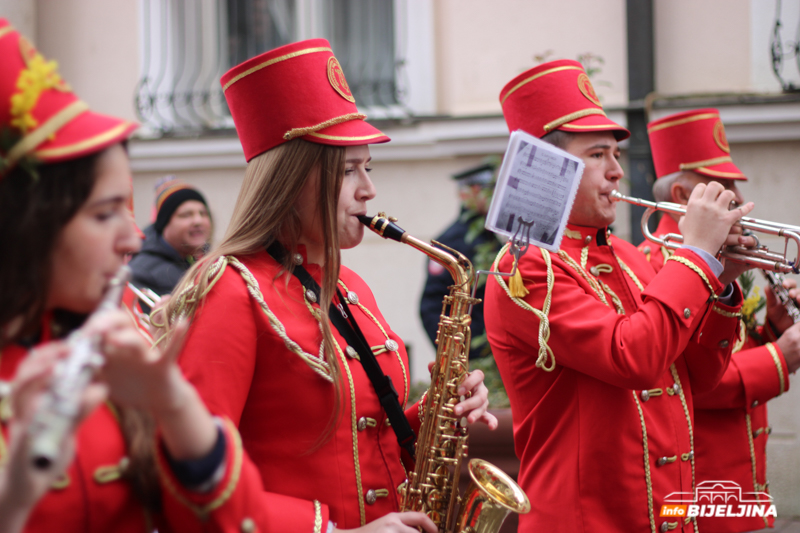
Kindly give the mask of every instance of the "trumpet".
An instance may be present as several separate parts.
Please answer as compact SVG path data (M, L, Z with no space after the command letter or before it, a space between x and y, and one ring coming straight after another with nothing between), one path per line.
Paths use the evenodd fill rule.
M742 217L736 224L751 232L784 237L784 253L780 254L769 250L767 246L761 245L756 236L756 245L753 249L742 246L732 246L726 247L720 252L720 256L728 260L744 264L767 271L800 274L800 266L798 259L800 255L800 227L786 224L778 223L747 217ZM684 238L679 234L669 233L659 238L652 234L648 227L648 222L651 216L657 211L661 211L682 216L686 213L686 206L669 202L655 202L627 196L613 190L610 196L613 201L624 201L631 204L648 208L642 216L641 226L644 237L654 243L673 250L680 248ZM796 253L793 261L788 258L790 240L794 244Z

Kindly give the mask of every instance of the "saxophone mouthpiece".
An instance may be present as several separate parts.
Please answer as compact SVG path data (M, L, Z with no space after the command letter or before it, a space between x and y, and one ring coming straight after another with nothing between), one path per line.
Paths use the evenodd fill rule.
M394 240L403 243L402 238L406 232L395 223L396 219L392 217L388 217L386 214L381 212L374 216L364 215L358 215L359 221L381 237Z

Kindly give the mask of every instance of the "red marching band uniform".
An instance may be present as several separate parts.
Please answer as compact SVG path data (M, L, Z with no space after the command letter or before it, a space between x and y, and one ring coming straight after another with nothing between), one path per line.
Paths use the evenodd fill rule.
M91 112L86 104L78 99L58 73L56 63L48 61L4 19L0 19L0 103L0 124L12 126L21 135L15 145L4 154L6 161L13 165L18 157L28 154L45 163L53 163L85 156L126 139L135 128L136 124ZM85 420L77 432L76 456L64 475L39 502L30 516L25 531L142 532L153 522L136 500L129 484L121 480L126 464L126 447L115 411L107 404L100 407ZM0 381L11 381L19 364L28 354L31 346L11 345L0 350ZM8 424L12 416L9 399L0 393L0 465L5 460ZM51 337L51 321L49 317L42 326L39 342L47 342Z
M607 229L569 225L558 254L532 247L521 258L517 267L526 291L515 293L502 277L493 277L487 282L486 317L489 340L511 402L516 450L521 462L519 482L531 500L532 512L520 517L520 531L694 531L690 518L659 518L660 507L669 493L694 491L696 477L692 422L693 394L714 387L726 366L737 331L737 320L730 317L739 310L741 295L737 290L732 308L714 299L724 289L703 259L689 249L677 252L658 276L635 247L611 235ZM607 118L580 63L564 60L543 64L516 77L500 92L503 111L510 131L521 129L540 138L554 128L569 132L609 131L624 139L630 133ZM502 272L512 272L513 257L504 248L494 267Z
M325 434L332 412L333 387L331 372L322 353L322 336L316 300L264 250L247 256L221 258L220 275L196 313L179 363L203 398L212 412L226 418L242 435L234 450L239 457L243 446L264 486L260 493L242 489L240 494L252 499L252 511L234 498L227 498L227 488L219 486L216 500L197 505L197 495L180 488L167 470L162 468L168 516L205 512L210 531L238 525L242 515L225 509L235 508L248 513L247 531L290 531L325 532L333 521L342 529L355 528L399 509L397 488L407 478L395 435L356 353L332 327L342 379L342 410L329 436ZM387 137L364 121L327 41L315 39L281 47L251 59L229 71L221 80L247 160L299 135L308 141L345 146L389 141ZM341 266L338 285L385 374L391 377L404 407L409 399L408 359L404 345L386 323L367 284L351 270ZM292 260L304 266L320 285L323 273L318 265L307 263L303 246ZM406 408L406 415L415 431L420 427L419 403ZM236 487L235 473L229 482Z
M695 396L695 449L697 461L697 481L732 481L739 485L743 494L757 493L746 498L770 505L766 475L766 444L771 428L768 424L766 402L788 391L790 385L788 367L773 332L767 323L760 331L762 342L749 335L742 320L740 338L733 349L733 355L718 386L712 390ZM747 180L746 176L733 164L723 124L716 109L701 109L671 115L650 123L648 129L657 179L688 168L710 179ZM774 517L744 516L740 517L698 517L703 533L749 531L773 526ZM638 246L656 271L661 270L672 251L655 243L645 242ZM681 234L677 223L669 214L664 213L654 234L657 238L669 234Z
M151 514L135 496L131 484L126 481L130 463L118 413L110 402L101 405L83 421L77 430L75 458L61 477L35 506L25 526L25 532L120 532L141 533L155 530L188 532L209 530L197 517L206 518L203 513L171 513L169 523L159 514ZM31 156L45 164L75 159L100 151L127 138L138 125L134 123L95 113L71 91L69 86L60 76L55 62L47 60L4 19L0 19L0 103L0 124L10 125L20 134L14 145L4 153L2 162L12 166L21 156ZM236 445L239 439L235 428L225 427L223 433L229 451L225 469L217 488L208 494L188 494L184 501L202 504L220 500L220 493L237 504L224 506L218 511L229 531L244 531L247 513L259 507L252 497L262 492L259 474ZM20 363L34 346L62 336L67 333L49 313L43 322L39 336L28 344L7 345L0 350L0 383L13 380ZM13 416L6 387L0 387L0 466L6 460L9 423ZM122 301L142 333L148 338L146 328L133 313L138 304L133 293L127 289Z

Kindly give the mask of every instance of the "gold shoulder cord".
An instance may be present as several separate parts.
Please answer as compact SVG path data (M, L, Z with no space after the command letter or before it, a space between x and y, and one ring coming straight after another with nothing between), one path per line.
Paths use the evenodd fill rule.
M329 366L323 356L323 344L318 357L304 351L299 344L289 337L284 326L275 314L271 311L264 298L257 281L250 271L235 256L224 256L219 258L209 270L208 274L209 284L203 294L190 296L196 285L189 286L177 296L179 304L171 316L173 321L184 313L187 304L199 301L206 296L221 277L226 267L230 266L237 270L245 282L249 294L259 305L266 316L272 329L281 339L288 350L297 355L316 373L327 381L332 382ZM163 337L156 342L157 345Z
M556 363L553 352L548 343L550 332L548 315L551 303L551 299L554 282L554 278L551 260L549 252L541 248L540 250L547 266L547 290L542 311L533 307L521 298L512 296L507 285L502 276L494 275L495 279L514 303L523 309L532 313L540 319L538 336L539 348L538 355L535 366L547 372L554 370ZM500 260L510 247L507 243L500 251L491 268L496 271Z

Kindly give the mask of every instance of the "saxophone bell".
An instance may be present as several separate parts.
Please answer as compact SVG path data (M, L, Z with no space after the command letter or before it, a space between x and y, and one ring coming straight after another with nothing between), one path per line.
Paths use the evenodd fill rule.
M470 459L468 466L470 477L470 482L462 498L461 507L454 531L476 533L490 533L498 531L506 518L510 513L527 514L530 510L530 503L526 495L514 480L497 467L481 459Z

